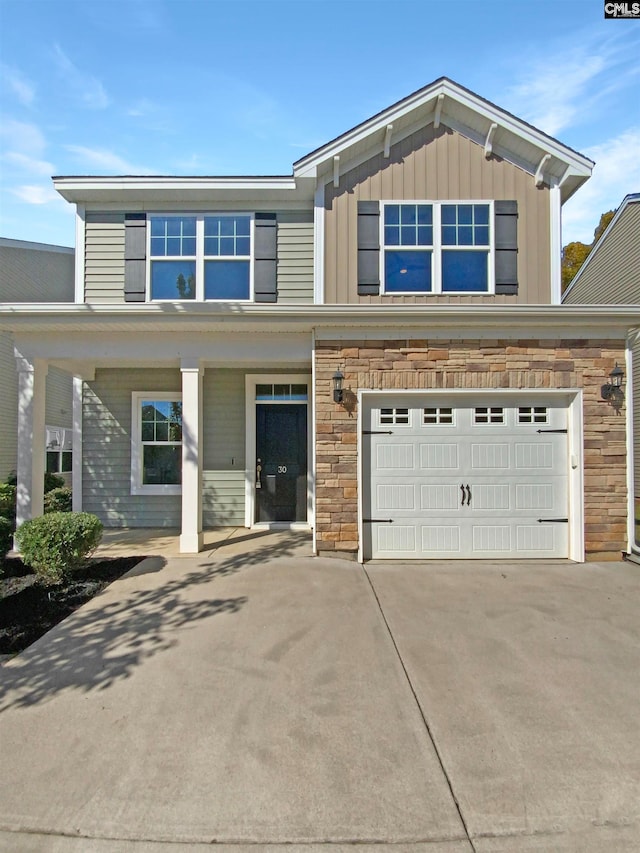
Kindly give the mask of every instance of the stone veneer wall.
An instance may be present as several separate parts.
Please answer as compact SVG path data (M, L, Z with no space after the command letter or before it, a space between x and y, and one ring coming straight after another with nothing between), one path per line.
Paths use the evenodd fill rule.
M624 365L624 340L568 340L468 340L464 341L420 340L317 341L316 346L316 508L317 546L319 551L356 552L358 547L357 512L357 418L355 392L359 389L517 389L538 388L561 389L583 388L584 411L584 466L585 542L587 559L617 559L627 546L626 516L627 510L625 407L618 413L600 398L600 389L616 361ZM339 366L345 375L346 407L333 403L331 378Z

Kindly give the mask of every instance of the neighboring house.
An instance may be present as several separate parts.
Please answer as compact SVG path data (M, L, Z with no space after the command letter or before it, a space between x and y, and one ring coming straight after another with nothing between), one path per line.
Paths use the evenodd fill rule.
M74 250L66 247L0 238L0 303L74 302ZM51 365L46 380L45 432L46 466L48 470L63 473L70 482L71 470L72 407L72 376ZM2 402L0 409L0 482L17 469L18 377L11 333L0 331L0 395Z
M593 161L446 78L441 78L295 162L291 177L60 177L53 180L58 193L77 206L76 305L5 306L0 326L14 331L21 372L23 457L21 519L41 511L39 426L43 367L53 362L74 375L74 502L113 527L178 527L182 552L199 551L203 528L222 525L311 527L316 552L368 558L617 558L628 546L625 411L601 401L600 388L617 361L623 364L629 330L640 325L640 313L626 308L561 306L561 205L590 177Z
M637 310L640 305L640 192L625 196L609 225L593 248L563 296L563 303L568 305L587 304L628 305ZM631 364L633 404L632 410L634 443L629 467L633 474L633 490L636 502L640 502L640 335L635 335L630 341L632 355Z

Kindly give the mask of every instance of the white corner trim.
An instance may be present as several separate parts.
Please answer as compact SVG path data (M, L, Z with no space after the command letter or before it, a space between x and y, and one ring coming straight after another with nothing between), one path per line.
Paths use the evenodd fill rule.
M334 187L339 187L340 163L340 156L336 154L333 158L333 181Z
M73 424L72 441L72 508L74 512L81 512L83 504L83 478L82 474L83 470L83 379L79 376L73 376L72 420Z
M551 186L549 195L550 213L550 300L552 305L560 305L562 301L562 231L561 210L562 202L560 185Z
M314 261L314 304L318 305L323 304L325 300L324 293L324 259L325 237L325 213L324 209L325 187L324 183L320 182L316 188L314 202L314 237L313 241Z
M75 303L85 303L85 206L79 203L76 207L75 232Z
M310 398L308 402L310 418L310 443L311 455L309 501L309 522L312 527L312 555L317 557L317 527L315 519L316 515L316 485L317 481L316 472L317 464L316 429L316 344L315 329L312 329L311 381L309 388Z

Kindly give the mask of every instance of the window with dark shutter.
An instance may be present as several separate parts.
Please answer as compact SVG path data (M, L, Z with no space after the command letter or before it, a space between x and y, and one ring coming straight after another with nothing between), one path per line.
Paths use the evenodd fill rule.
M130 213L125 215L125 278L124 297L126 302L144 302L146 287L146 213Z
M254 223L254 302L273 303L277 302L277 222L275 213L256 213Z
M357 239L358 243L358 280L357 285L358 295L378 295L380 291L380 239L379 235L380 223L380 206L378 201L359 201L358 206Z
M517 222L518 218L517 201L496 201L494 206L495 216L495 294L517 294L518 290L517 263Z

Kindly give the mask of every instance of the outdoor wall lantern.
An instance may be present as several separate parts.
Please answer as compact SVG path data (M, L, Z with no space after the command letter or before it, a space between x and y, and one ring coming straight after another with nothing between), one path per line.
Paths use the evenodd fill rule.
M340 404L343 402L343 386L344 376L342 372L338 369L334 374L332 378L333 384L333 399L335 403Z
M616 362L615 366L609 375L610 381L601 386L601 396L603 400L610 401L617 403L621 403L624 397L624 392L622 387L622 383L624 376L624 372Z

